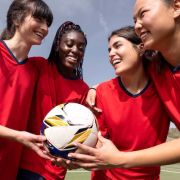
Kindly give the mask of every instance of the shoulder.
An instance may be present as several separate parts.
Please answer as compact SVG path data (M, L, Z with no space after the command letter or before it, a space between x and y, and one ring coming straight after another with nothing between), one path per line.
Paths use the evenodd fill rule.
M100 97L104 99L106 97L107 97L111 96L112 92L114 94L118 89L119 87L118 82L118 78L115 78L108 80L99 84L97 88L96 89L98 90L96 90L98 98L100 98Z
M111 89L113 88L114 89L118 82L118 78L117 77L112 79L111 79L103 82L98 85L97 90L108 89L106 88Z
M40 63L44 63L48 60L40 56L35 56L33 57L29 57L29 61L32 63L36 63L36 64Z
M89 86L88 85L84 80L80 79L76 80L70 81L74 83L71 83L71 86L75 85L73 86L75 87L73 88L78 89L78 91L83 92L87 92L89 90Z
M39 56L35 57L30 57L28 61L30 61L28 62L37 68L40 69L45 66L47 66L48 62L47 59L46 59L42 57Z
M80 81L80 85L81 83L83 87L84 85L84 87L89 89L89 87L87 83L83 80L78 80Z

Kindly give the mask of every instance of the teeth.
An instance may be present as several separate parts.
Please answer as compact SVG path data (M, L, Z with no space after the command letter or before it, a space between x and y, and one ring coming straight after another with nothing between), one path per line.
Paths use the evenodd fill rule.
M44 37L42 33L38 32L36 32L34 33L42 38Z
M121 62L121 60L119 59L115 59L117 60L113 60L113 65L114 65Z
M74 61L78 60L77 59L77 58L70 56L68 56L68 58Z
M143 34L142 32L140 36L142 40L144 38L145 38L147 34L147 32L143 32Z

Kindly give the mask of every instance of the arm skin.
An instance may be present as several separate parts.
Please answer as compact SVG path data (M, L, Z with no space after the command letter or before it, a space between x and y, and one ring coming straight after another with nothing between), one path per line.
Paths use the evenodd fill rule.
M142 166L161 165L166 165L180 162L180 138L173 140L147 149L143 150L136 151L132 152L129 152L129 157L130 161L129 162L132 167L138 166Z
M75 159L75 161L67 161L67 164L73 164L84 168L90 170L88 169L94 170L110 168L116 167L127 168L144 166L165 165L180 162L180 138L175 140L164 143L160 145L154 146L154 147L142 150L130 152L123 152L119 151L111 141L104 138L99 134L98 133L98 137L99 141L103 144L102 145L99 149L89 147L85 145L79 144L77 144L77 147L81 149L85 154L71 153L68 156Z
M99 84L98 84L96 85L95 85L91 88L89 90L86 97L86 103L91 109L94 113L101 113L102 111L102 110L96 107L96 88L97 88Z
M40 135L36 135L29 133L25 131L19 131L8 128L0 125L0 138L3 138L8 139L12 141L16 141L16 142L20 143L36 152L40 157L50 160L53 160L53 158L49 156L47 151L43 150L43 142L47 139L44 136Z

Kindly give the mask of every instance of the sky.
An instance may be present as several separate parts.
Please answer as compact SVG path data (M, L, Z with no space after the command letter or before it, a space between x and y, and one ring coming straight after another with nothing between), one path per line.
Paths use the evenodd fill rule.
M48 35L40 46L34 46L30 52L30 56L42 56L46 58L48 57L50 50L56 31L61 24L65 21L69 20L75 22L73 23L79 24L87 36L88 42L86 49L84 60L83 69L84 81L90 86L110 79L115 76L114 71L109 62L108 57L108 46L107 39L109 34L114 30L121 27L128 25L133 25L133 20L132 16L133 6L134 1L130 0L43 0L48 4L52 11L54 16L54 20L52 25L49 30L49 34ZM8 8L12 1L13 0L0 0L0 33L6 25L6 16Z

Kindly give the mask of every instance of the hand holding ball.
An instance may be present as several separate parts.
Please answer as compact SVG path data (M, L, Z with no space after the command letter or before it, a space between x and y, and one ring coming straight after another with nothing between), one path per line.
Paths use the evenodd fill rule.
M51 154L55 156L64 158L68 159L68 157L67 156L69 152L73 152L77 149L73 144L73 142L77 142L85 144L92 147L96 145L97 139L97 132L98 132L97 128L96 119L94 115L89 109L82 105L77 103L65 103L67 104L62 104L55 107L47 114L43 121L43 124L41 130L41 134L45 135L47 139L46 144L45 144L48 148Z

